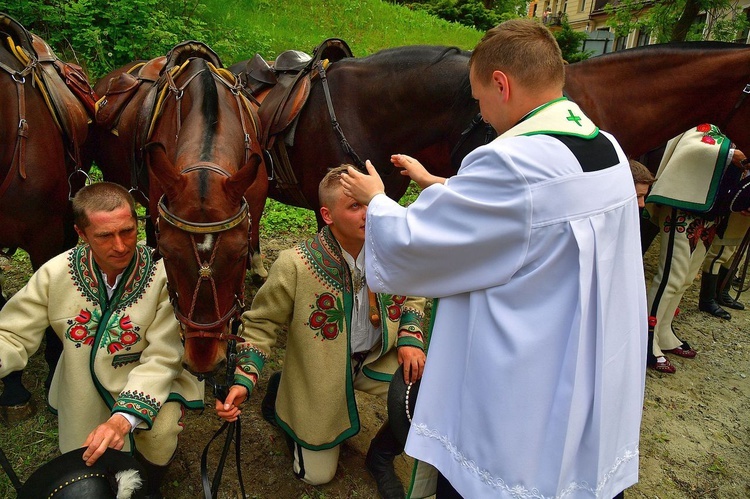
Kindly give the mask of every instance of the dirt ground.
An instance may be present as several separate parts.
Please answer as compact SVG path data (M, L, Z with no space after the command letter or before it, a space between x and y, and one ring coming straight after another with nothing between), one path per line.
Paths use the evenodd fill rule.
M698 280L685 295L675 325L678 334L700 352L694 360L671 356L670 360L677 368L677 374L669 375L648 370L641 438L640 482L625 493L628 498L731 498L750 497L750 399L750 347L746 344L750 324L750 311L733 311L732 321L723 321L697 311ZM386 411L384 402L359 393L358 405L362 422L362 431L343 445L339 468L333 481L328 485L316 487L305 485L292 475L289 454L281 434L260 417L259 407L270 373L282 366L284 341L282 337L275 355L242 415L242 473L248 498L376 498L375 483L364 469L364 458L368 445L384 418ZM201 413L189 414L181 444L163 490L166 498L202 498L200 464L203 448L221 424L210 408ZM11 429L0 426L0 445L5 449L9 433L14 441L9 457L23 481L39 463L40 449L45 449L47 459L55 455L55 418L42 409L31 420ZM44 408L42 382L47 370L37 354L33 366L25 376L26 384L34 390L34 400ZM218 498L240 497L233 457L229 454ZM282 238L263 242L268 265L275 258L279 250L290 246L296 238ZM396 468L405 483L413 463L406 457L397 458ZM656 242L646 255L647 280L652 276L658 251ZM213 471L218 461L222 442L214 442L208 457L209 469ZM14 269L8 269L10 287L16 290L25 278ZM0 490L7 485L5 476L0 476Z

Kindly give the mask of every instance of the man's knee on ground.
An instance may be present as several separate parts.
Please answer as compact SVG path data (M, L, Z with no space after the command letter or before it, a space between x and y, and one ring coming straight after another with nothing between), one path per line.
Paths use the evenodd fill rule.
M335 476L336 468L328 469L306 470L305 475L301 477L302 481L311 485L323 485L329 483L333 478Z

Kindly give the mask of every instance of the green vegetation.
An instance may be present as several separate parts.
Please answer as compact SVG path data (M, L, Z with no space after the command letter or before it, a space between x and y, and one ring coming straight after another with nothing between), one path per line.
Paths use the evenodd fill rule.
M177 43L190 39L203 41L213 48L227 65L254 56L257 52L270 59L286 49L310 51L326 38L336 37L346 40L356 56L363 56L387 47L411 44L431 44L454 45L464 49L472 49L482 34L471 28L442 20L428 14L377 0L293 0L282 2L268 0L0 0L0 11L8 13L31 31L46 39L63 59L76 62L85 68L93 80L130 61L163 55Z

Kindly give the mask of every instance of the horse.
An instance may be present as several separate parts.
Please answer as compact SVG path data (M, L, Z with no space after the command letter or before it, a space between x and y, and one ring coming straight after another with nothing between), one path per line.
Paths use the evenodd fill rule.
M410 180L390 165L390 154L405 153L415 157L427 165L432 173L448 175L456 172L461 157L478 144L461 140L462 134L480 111L471 94L468 73L469 52L453 47L429 46L406 46L384 50L363 58L348 57L332 62L321 74L320 69L311 71L312 82L307 100L295 121L293 145L285 148L297 183L280 182L276 164L268 173L278 180L269 184L269 196L282 203L313 209L318 208L318 184L329 169L343 163L361 163L360 158L370 159L379 170L389 196L397 199L405 193ZM260 114L271 90L266 88L252 94L260 103ZM251 61L241 61L229 67L233 72L242 73ZM276 143L291 142L288 136L277 138ZM350 146L354 154L347 153L341 142Z
M456 173L464 156L474 148L494 138L495 134L485 126L472 97L468 77L469 52L442 46L403 46L384 50L363 58L345 58L330 64L325 72L330 100L321 78L313 78L308 98L295 121L293 143L286 150L297 184L271 182L269 196L283 203L314 209L318 208L317 185L330 167L370 158L383 178L387 196L399 199L408 187L408 180L390 166L389 156L394 153L410 154L427 166L433 174L448 177ZM716 124L742 148L750 149L750 128L744 126L750 114L750 104L744 101L750 89L750 46L712 42L692 42L651 46L611 53L566 66L565 92L600 128L613 133L629 157L636 158L695 125L707 122ZM263 89L254 95L261 102L260 115L269 89ZM242 72L250 61L240 61L229 68L235 72Z
M613 134L629 157L638 158L692 127L704 123L714 124L743 150L750 150L750 129L747 125L750 114L750 102L745 101L750 91L750 49L748 45L717 42L687 42L654 45L621 51L596 57L567 66L565 91L599 127Z
M106 178L124 183L125 179L115 177L131 171L133 158L140 157L147 169L149 210L157 235L156 247L164 262L168 278L170 298L181 327L185 350L182 364L195 375L213 374L225 362L227 341L242 341L233 331L244 305L244 283L248 258L251 218L245 194L253 184L267 182L258 143L259 122L253 109L236 87L233 76L224 69L215 53L205 45L190 41L177 45L168 55L153 62L158 68L154 81L139 86L116 118L116 135L101 127L102 115L112 102L99 101L97 112L99 151L94 157ZM133 68L132 63L105 78L104 84ZM116 98L113 93L105 91L103 99Z
M68 199L83 185L89 165L81 153L88 134L90 111L66 84L69 77L75 77L83 90L88 85L86 77L76 69L56 58L45 41L29 33L20 23L0 12L0 107L3 111L3 119L0 123L0 141L3 145L0 155L0 244L3 256L9 257L17 247L26 251L34 271L53 257L76 244L78 238L73 228L72 210ZM5 389L0 397L0 406L24 406L31 394L21 384L21 371L4 378ZM51 369L46 384L48 388L62 346L56 336L48 330L45 357ZM69 70L75 72L75 76L65 75Z

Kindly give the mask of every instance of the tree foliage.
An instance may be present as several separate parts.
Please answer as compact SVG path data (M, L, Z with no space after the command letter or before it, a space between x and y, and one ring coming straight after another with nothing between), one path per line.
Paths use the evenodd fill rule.
M607 24L613 28L617 36L624 36L635 30L648 31L652 40L661 43L673 41L694 41L705 40L734 41L748 26L747 17L735 0L666 0L655 2L640 0L619 0L606 5L604 11L611 15Z
M0 10L7 13L23 24L26 28L42 37L67 60L75 60L87 69L90 75L98 77L113 69L133 60L150 58L164 54L176 44L187 39L194 39L210 42L211 32L199 15L204 6L197 0L0 0Z
M423 10L442 19L475 28L481 31L485 31L508 19L519 17L525 14L526 8L525 0L392 0L396 3L402 4L412 9Z
M586 52L580 52L582 42L587 39L588 33L573 30L569 23L566 19L561 19L561 29L554 32L553 33L560 47L562 54L564 60L571 64L586 59L592 55L594 51Z

